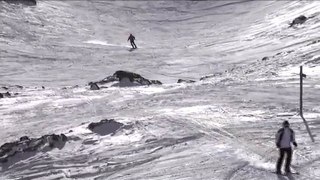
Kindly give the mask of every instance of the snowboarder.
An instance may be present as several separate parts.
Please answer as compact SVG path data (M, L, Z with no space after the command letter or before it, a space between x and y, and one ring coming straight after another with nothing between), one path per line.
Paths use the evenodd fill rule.
M295 140L295 135L294 131L290 128L290 125L288 121L284 121L282 125L283 125L283 128L279 129L276 135L276 145L278 149L279 147L279 154L280 156L277 162L276 171L277 174L281 174L281 168L283 161L285 153L286 155L285 173L291 173L290 167L291 163L292 155L292 151L291 142L296 148L297 146L297 144Z
M134 42L135 38L131 33L127 41L129 41L129 39L132 47L132 49L136 49L137 47L135 43Z

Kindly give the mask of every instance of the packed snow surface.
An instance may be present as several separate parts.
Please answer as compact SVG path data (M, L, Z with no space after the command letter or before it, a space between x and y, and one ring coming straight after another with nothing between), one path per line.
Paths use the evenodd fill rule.
M320 179L320 104L320 71L319 30L320 26L319 1L90 1L51 1L39 0L36 6L29 7L0 1L0 93L10 92L13 96L0 98L0 144L17 141L22 136L36 138L53 133L66 135L68 139L62 148L18 153L0 166L0 179L36 179L40 180L59 179L115 179L119 180L134 179L160 179L267 180L278 179L313 180ZM283 120L288 120L295 131L298 146L294 151L292 166L301 175L279 176L273 173L278 155L274 140L275 135ZM125 70L140 74L144 77L161 81L163 85L103 88L95 91L89 89L88 82L101 80L118 70ZM316 141L312 143L299 114L299 73L301 64L307 76L304 80L304 115ZM96 131L88 129L89 123L96 123L105 119L113 119L116 126L110 129L105 124ZM130 45L127 39L131 32L136 38L137 50L130 52ZM289 28L289 24L300 15L308 17L307 21ZM176 83L178 79L195 80L195 83Z

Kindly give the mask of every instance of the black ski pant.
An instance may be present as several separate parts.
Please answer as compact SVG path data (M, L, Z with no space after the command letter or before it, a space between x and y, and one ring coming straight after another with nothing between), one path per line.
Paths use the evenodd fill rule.
M135 45L134 41L130 41L132 48L135 49L137 48L136 43Z
M286 155L286 159L285 170L286 172L290 172L290 168L292 157L292 149L290 148L280 148L279 151L279 155L280 155L278 160L277 163L277 172L281 172L281 168L284 158L285 153Z

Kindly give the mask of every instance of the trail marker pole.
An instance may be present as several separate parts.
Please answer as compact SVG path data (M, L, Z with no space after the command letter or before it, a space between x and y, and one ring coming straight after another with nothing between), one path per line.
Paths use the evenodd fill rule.
M314 141L313 135L312 135L309 127L308 124L303 115L303 78L306 78L306 76L307 75L303 74L303 68L304 67L300 66L300 115L303 120L309 135L313 143Z

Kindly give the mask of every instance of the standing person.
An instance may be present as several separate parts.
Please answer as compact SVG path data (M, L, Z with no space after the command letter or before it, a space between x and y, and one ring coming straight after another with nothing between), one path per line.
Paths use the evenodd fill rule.
M131 45L133 49L136 49L137 47L135 43L134 42L135 38L131 33L127 41L131 40L130 41Z
M297 146L297 144L295 140L295 135L294 131L290 128L290 125L288 121L284 121L282 125L283 125L283 128L279 129L276 135L276 145L278 149L279 147L279 154L280 156L277 162L276 172L277 174L281 174L281 168L284 158L285 153L286 155L285 173L291 173L290 167L291 165L292 155L292 151L291 142L296 148Z

